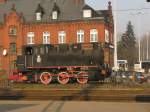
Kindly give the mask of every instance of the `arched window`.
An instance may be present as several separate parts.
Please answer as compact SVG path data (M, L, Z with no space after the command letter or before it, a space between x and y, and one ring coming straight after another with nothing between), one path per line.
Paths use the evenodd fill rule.
M58 19L58 12L57 11L53 11L52 14L52 19Z
M77 33L77 43L84 43L84 30L78 30Z
M91 29L90 32L90 42L98 42L98 33L97 29Z
M10 54L15 54L16 52L16 43L10 43Z
M34 44L34 35L35 37L34 32L28 32L27 35L27 44Z
M105 29L105 42L109 43L109 31Z
M17 30L15 26L11 26L9 29L9 35L14 35L14 37L17 33Z
M43 32L43 44L50 44L50 33L48 32Z
M58 43L61 44L66 43L66 32L64 31L59 31L58 36Z
M41 21L42 17L42 16L41 12L37 12L36 15L36 19L37 21Z

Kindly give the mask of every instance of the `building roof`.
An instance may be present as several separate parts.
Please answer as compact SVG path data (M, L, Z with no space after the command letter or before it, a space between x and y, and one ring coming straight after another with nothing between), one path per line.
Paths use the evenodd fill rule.
M58 7L56 1L53 6L52 11L56 11L60 12L60 8Z
M40 3L39 3L35 12L37 13L38 12L44 14L44 10L43 7L41 7Z
M55 21L51 19L51 14L55 7L56 8L57 3L57 9L61 10L60 11L60 13L59 20L63 21L64 20L70 20L83 19L83 7L85 6L91 7L85 4L84 0L82 0L82 2L78 4L75 4L74 0L7 0L6 2L2 3L0 3L0 22L3 22L4 17L2 16L5 14L9 14L12 8L12 5L15 4L15 8L17 12L18 13L22 13L24 17L26 23L27 22L35 22L35 13L38 9L38 11L42 9L42 13L43 11L44 13L42 17L42 22L50 22ZM100 14L92 8L94 12L93 16L96 17L104 17L104 14L102 13ZM39 6L40 3L40 8ZM55 1L56 3L55 5Z

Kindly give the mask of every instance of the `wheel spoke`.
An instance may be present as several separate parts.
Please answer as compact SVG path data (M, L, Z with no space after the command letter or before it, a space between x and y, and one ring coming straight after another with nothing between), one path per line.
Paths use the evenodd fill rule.
M60 72L58 75L57 79L60 84L67 84L69 81L69 77L67 72Z
M40 79L43 84L48 85L52 80L52 75L48 72L45 72L41 73Z
M88 74L86 72L82 72L82 71L78 73L77 82L81 84L86 84L88 81Z

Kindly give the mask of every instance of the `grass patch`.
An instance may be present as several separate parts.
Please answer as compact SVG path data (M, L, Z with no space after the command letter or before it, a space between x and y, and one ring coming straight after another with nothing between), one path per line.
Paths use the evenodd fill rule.
M13 83L12 85L12 89L21 89L25 90L23 89L28 90L82 90L86 88L92 90L120 90L118 89L123 90L130 90L134 89L135 91L135 89L140 90L150 90L150 84L145 83L143 84L134 84L134 85L132 84L128 85L120 84L116 85L108 84L83 84L85 85L77 84L65 84L67 85L55 84L44 85L42 84L27 84Z

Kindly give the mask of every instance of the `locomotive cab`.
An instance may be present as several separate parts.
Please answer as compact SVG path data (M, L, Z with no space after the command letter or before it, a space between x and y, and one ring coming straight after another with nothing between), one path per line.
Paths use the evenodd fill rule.
M25 47L25 55L32 55L33 53L33 47L28 46L30 47Z

